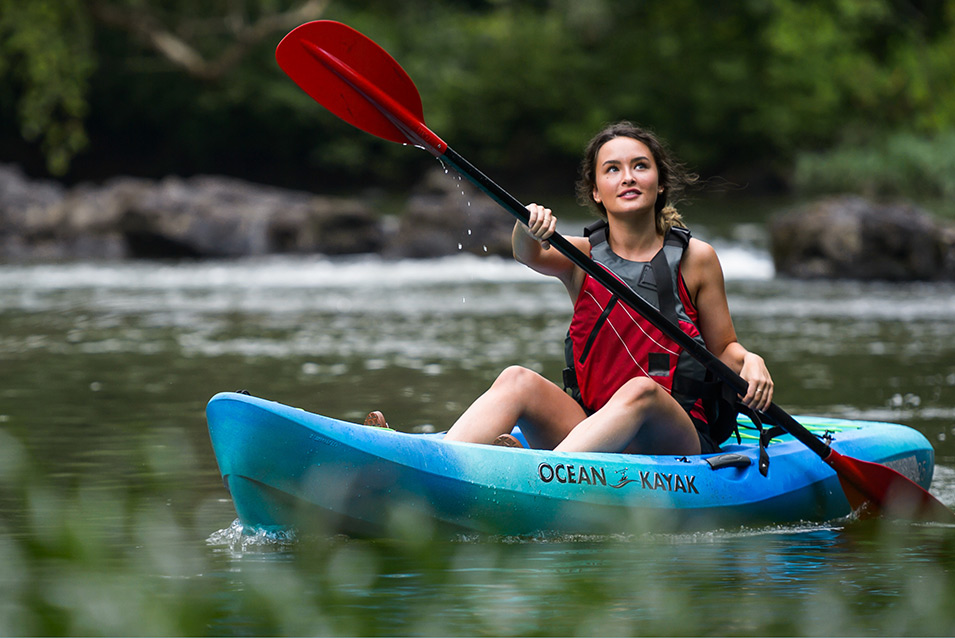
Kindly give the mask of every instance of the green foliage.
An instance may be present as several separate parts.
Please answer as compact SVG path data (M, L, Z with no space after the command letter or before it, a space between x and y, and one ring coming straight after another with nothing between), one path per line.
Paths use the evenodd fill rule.
M868 34L878 30L890 16L883 3L869 0L843 0L839 2L800 2L792 0L778 0L768 14L762 40L767 52L767 61L760 80L771 96L786 96L787 100L776 102L776 108L758 110L755 128L764 131L782 148L798 145L800 138L815 144L823 144L851 121L855 113L872 112L872 107L884 91L881 86L887 78L880 76L879 63L865 45Z
M796 164L795 181L798 188L807 193L859 192L875 197L906 197L920 201L953 200L955 196L955 129L936 136L929 137L906 133L888 136L865 145L845 145L824 153L800 155Z
M88 111L88 79L94 67L94 54L91 46L89 18L80 0L0 0L0 87L12 87L19 97L16 107L21 133L26 140L41 142L50 172L57 175L65 173L73 156L88 144L84 121Z
M762 120L756 127L771 133L781 148L796 149L834 144L848 130L850 134L880 135L887 131L912 128L921 133L935 133L955 125L955 101L940 99L953 94L951 79L955 74L955 32L953 25L955 2L931 3L948 9L940 16L894 5L886 0L841 0L834 2L775 0L763 36L768 50L763 81L773 98L774 109L760 109Z
M651 127L671 142L678 155L705 174L752 167L786 173L801 153L870 144L900 130L931 137L955 128L955 0L904 3L891 0L749 0L732 4L677 0L665 3L486 0L328 1L260 0L169 3L158 0L0 0L0 95L0 116L16 115L22 137L40 142L51 170L62 174L90 135L90 146L70 170L75 178L121 164L125 170L147 174L225 172L267 181L320 187L406 184L431 160L354 131L320 109L279 71L273 57L274 46L286 30L264 19L306 7L351 25L381 44L406 68L421 92L429 126L475 161L508 173L521 183L539 181L549 172L563 181L571 172L586 141L604 122L626 118ZM157 32L179 41L178 57L156 45ZM261 22L274 30L256 40L242 26Z

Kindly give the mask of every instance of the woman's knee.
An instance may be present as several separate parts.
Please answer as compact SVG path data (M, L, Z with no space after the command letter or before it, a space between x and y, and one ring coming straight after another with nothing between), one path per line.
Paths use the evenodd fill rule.
M634 407L645 405L658 401L666 392L660 385L648 377L636 377L626 382L613 396L613 400L625 403Z
M499 375L493 384L492 388L514 392L523 392L541 383L545 379L537 373L524 367L515 365L504 369Z

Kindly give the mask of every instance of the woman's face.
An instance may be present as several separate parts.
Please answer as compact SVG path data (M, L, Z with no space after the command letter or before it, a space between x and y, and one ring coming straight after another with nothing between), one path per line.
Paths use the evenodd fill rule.
M629 137L616 137L604 144L597 153L595 172L595 183L592 195L597 204L602 204L608 215L632 211L653 210L658 195L662 192L656 162L650 150L644 143Z

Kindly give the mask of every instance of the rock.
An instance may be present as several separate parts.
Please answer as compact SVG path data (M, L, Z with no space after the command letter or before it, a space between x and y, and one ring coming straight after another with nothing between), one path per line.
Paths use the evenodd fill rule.
M36 218L44 215L49 208L63 199L65 188L53 182L28 179L18 166L0 163L0 260L9 261L19 261L29 256L33 251L34 240L26 235L40 231L36 241L45 245L44 249L50 249L49 242L52 238L44 235L49 233L50 225L38 224Z
M385 245L385 236L384 223L366 204L354 199L323 197L311 197L306 214L307 223L302 237L295 247L295 252L316 252L328 255L343 255L381 252ZM276 240L277 247L281 244Z
M422 183L409 200L400 220L397 232L388 243L386 254L391 257L426 258L458 254L463 251L483 256L488 255L510 256L511 252L511 235L514 219L487 196L455 173L446 173L439 168L428 173Z
M0 223L16 222L17 216L35 208L44 208L56 203L64 197L65 188L54 182L42 180L32 180L26 177L18 166L7 164L0 164Z
M151 180L122 177L110 180L101 186L82 184L68 191L65 198L47 211L47 216L57 221L54 235L58 240L63 253L61 258L78 259L119 259L135 256L130 253L128 239L123 231L122 224L130 208L149 195L155 186Z
M891 204L875 203L856 196L841 196L824 199L787 212L775 218L770 224L771 248L777 274L800 278L833 278L898 281L955 279L955 231L940 224L933 216L911 204Z
M270 187L221 176L200 176L187 179L172 177L158 181L120 177L99 185L83 184L66 191L59 187L29 180L16 169L0 168L0 261L91 259L234 257L286 253L345 254L380 251L384 244L383 224L367 205L357 200L316 196L308 193Z
M425 258L466 253L509 256L513 218L464 179L437 169L427 176L409 199L402 215L396 220L382 219L369 204L359 199L317 196L309 193L266 186L224 176L168 177L159 181L126 177L113 178L102 184L81 184L68 190L54 183L30 180L16 167L0 165L0 261L41 261L83 259L162 259L257 256L283 253L341 255L377 252L393 258Z
M173 177L165 178L127 209L119 224L133 257L231 257L265 255L273 252L273 239L280 239L283 249L295 245L294 239L280 232L269 232L274 225L282 229L289 219L297 219L300 225L304 221L308 198L306 194L259 186L237 179L215 176L200 176L187 179Z

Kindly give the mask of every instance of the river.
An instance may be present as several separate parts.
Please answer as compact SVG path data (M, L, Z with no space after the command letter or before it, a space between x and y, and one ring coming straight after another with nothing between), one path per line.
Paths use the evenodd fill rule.
M369 409L382 409L399 430L425 431L445 428L503 367L518 362L558 379L570 303L562 286L506 260L460 256L428 261L306 257L211 262L0 265L0 625L2 635L221 635L453 635L786 634L951 635L955 630L955 530L939 526L853 522L677 534L623 533L607 537L478 538L367 540L241 534L209 444L202 409L217 391L239 389L344 419L360 419ZM770 257L744 228L732 235L710 237L723 260L731 310L742 342L765 357L775 377L778 403L791 413L905 422L923 432L937 449L933 494L955 506L955 285L793 281L774 277Z

